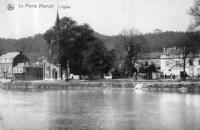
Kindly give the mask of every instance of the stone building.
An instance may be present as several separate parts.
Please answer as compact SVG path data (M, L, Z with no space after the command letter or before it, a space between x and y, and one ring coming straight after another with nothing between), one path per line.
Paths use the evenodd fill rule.
M43 61L44 75L44 79L51 79L49 80L54 79L60 79L61 78L60 73L60 66L59 65L55 65L51 63L46 60Z
M60 66L58 65L56 65L48 61L46 57L42 56L38 58L38 60L33 63L31 63L31 66L35 67L39 67L43 68L43 79L48 80L61 79L60 72Z
M21 66L27 66L29 62L28 58L20 52L10 52L6 53L1 56L0 57L0 78L9 79L13 79L14 75L14 73L23 73L24 70L21 68L14 68L19 64L21 64Z
M163 50L163 52L160 57L161 68L161 72L163 72L163 74L169 76L174 75L179 77L181 72L183 71L183 59L181 58L182 56L179 49L175 47L173 48L168 48ZM196 55L195 57L191 58L188 57L186 60L186 72L188 76L200 76L200 55Z

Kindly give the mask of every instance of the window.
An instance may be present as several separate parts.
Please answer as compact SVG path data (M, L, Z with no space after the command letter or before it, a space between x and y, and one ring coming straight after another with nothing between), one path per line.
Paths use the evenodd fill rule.
M193 60L190 59L189 62L189 66L193 66Z
M200 65L200 60L198 60L198 65Z
M169 61L167 59L166 64L166 66L169 66Z

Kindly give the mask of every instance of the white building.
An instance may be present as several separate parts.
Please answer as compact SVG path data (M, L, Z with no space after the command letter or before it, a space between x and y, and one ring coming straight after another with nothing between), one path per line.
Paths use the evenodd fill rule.
M180 72L183 71L183 59L181 57L183 56L179 53L181 52L175 47L174 48L170 48L164 49L164 50L160 57L161 67L161 72L163 72L163 74L169 76L171 75L180 76ZM199 55L194 58L187 58L186 61L186 72L188 76L199 76L200 74L200 55Z
M1 56L0 57L0 78L12 79L13 78L13 74L16 73L21 72L21 67L19 70L19 67L15 67L20 63L21 64L28 64L28 60L29 61L27 57L20 52L9 52L7 53L6 53Z

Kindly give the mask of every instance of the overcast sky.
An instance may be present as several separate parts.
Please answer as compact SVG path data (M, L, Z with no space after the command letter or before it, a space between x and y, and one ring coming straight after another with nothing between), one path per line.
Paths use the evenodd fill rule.
M192 5L194 0L56 0L0 0L0 37L13 38L19 38L23 37L32 36L39 33L43 33L52 26L54 25L56 17L56 11L57 5L68 6L72 7L69 9L59 9L60 17L67 16L71 17L79 23L87 23L97 32L108 35L116 35L120 33L123 29L136 28L143 33L151 32L155 29L159 28L163 31L186 31L192 19L187 13L187 12ZM55 5L51 8L38 8L38 4L42 4ZM7 8L8 3L14 3L14 10L10 11ZM31 8L25 5L27 4L33 4L37 5L37 8ZM19 5L24 5L24 8L19 8Z

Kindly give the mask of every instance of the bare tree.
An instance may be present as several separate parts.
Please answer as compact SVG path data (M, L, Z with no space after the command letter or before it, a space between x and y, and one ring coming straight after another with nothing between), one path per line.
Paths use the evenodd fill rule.
M200 47L200 40L199 36L200 36L198 32L186 32L177 42L177 46L179 47L178 51L179 51L180 56L179 58L183 61L179 63L182 63L183 69L183 80L187 79L186 78L186 66L190 60L195 59L193 58L199 57Z
M192 31L199 30L200 28L199 29L200 25L200 0L194 0L194 4L193 5L190 9L188 13L192 16L193 16L194 20L192 24L190 25L189 30Z
M125 60L125 64L128 75L131 76L135 71L137 74L137 71L135 67L134 66L134 65L136 62L138 58L139 53L141 52L143 47L142 47L146 42L146 40L141 33L137 30L133 28L128 30L123 30L121 34L120 33L121 39L124 43L124 49L127 53L126 59Z

